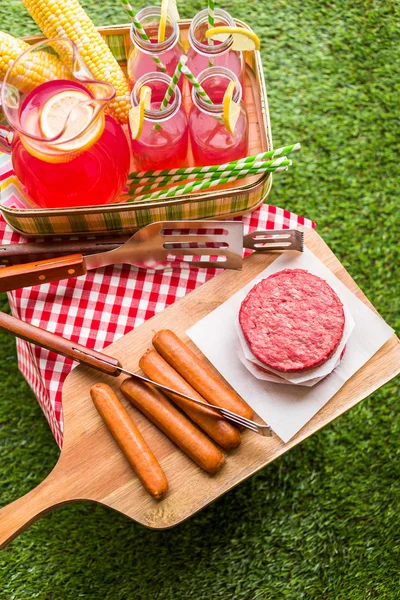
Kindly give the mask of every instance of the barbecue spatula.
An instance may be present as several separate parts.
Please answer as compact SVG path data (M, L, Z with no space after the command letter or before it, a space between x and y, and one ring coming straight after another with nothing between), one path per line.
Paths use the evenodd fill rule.
M216 268L242 269L242 256L244 247L258 251L287 250L291 249L303 251L303 233L296 230L268 231L259 231L243 236L243 226L241 222L213 221L167 221L151 224L139 230L127 241L113 250L89 255L84 257L81 253L13 266L0 269L0 291L6 291L83 275L89 270L116 264L128 264L141 268L152 270L170 269L185 266Z

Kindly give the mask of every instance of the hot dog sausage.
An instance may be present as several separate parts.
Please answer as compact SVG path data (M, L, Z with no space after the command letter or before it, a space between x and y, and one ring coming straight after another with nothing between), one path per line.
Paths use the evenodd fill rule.
M93 402L96 408L127 460L147 491L156 499L162 499L168 490L168 481L160 465L131 418L116 395L108 385L99 383L93 386L90 391Z
M153 345L157 351L190 385L204 398L211 404L215 404L237 413L245 418L252 419L254 415L254 411L250 407L235 391L230 388L201 361L188 346L177 337L175 333L169 330L161 330L152 338Z
M196 423L217 443L226 450L232 449L238 446L241 440L240 432L232 425L226 421L217 419L211 416L208 416L196 409L195 405L189 401L172 394L166 394ZM148 377L156 382L166 385L180 392L200 400L206 402L156 351L152 349L146 352L139 362L140 367Z
M165 398L161 393L144 383L129 378L123 381L120 389L124 396L175 443L178 447L203 469L212 475L221 468L224 462L224 455L203 433Z

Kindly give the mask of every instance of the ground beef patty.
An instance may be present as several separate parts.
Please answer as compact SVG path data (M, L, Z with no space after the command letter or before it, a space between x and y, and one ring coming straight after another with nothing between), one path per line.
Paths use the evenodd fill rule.
M314 368L324 363L334 353L342 339L345 321L343 306L337 295L324 280L304 270L295 269L280 271L261 281L252 288L242 303L239 314L239 322L249 346L255 357L269 367L282 372L296 372Z

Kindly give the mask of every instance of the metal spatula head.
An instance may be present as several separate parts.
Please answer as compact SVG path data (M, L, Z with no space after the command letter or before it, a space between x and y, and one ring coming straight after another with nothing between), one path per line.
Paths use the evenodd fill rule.
M128 264L147 269L158 270L180 266L187 263L197 267L215 267L233 269L242 269L243 239L243 226L241 222L209 221L167 221L151 224L139 230L126 243L112 251L84 257L88 270L112 264Z

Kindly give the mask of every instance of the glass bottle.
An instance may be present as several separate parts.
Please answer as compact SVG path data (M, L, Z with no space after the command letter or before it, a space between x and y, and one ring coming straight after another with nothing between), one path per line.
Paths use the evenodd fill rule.
M171 77L166 74L153 72L142 76L136 83L132 93L132 106L138 106L141 87L145 85L152 89L151 110L145 110L144 126L139 138L131 141L133 155L139 170L152 170L178 168L187 165L188 133L188 124L186 114L183 108L181 93L178 86L167 107L160 110L160 106L166 91L171 82Z
M132 23L130 34L133 47L128 59L127 70L129 83L133 88L138 79L148 73L157 71L166 73L171 76L173 75L181 55L185 53L179 41L180 31L177 22L172 20L171 16L168 14L167 18L166 33L164 42L158 42L158 30L161 11L160 7L150 6L139 11L136 16L138 21L142 24L150 41L144 41ZM166 71L162 71L154 59L156 56L166 68ZM183 78L181 77L179 85L182 92Z
M211 165L220 164L246 157L248 153L248 117L246 107L241 100L242 90L239 80L234 73L224 67L212 67L205 70L198 76L198 80L213 102L212 106L205 102L196 89L192 87L192 97L193 103L189 116L189 132L194 160L196 165ZM240 103L241 111L233 134L229 133L222 120L223 107L222 102L227 87L230 81L234 81L236 85L233 97L234 102Z
M190 48L187 55L188 59L187 65L196 77L203 71L211 66L228 68L238 77L243 89L244 79L244 60L242 52L231 50L233 41L231 35L223 42L215 42L211 45L205 35L205 33L209 27L208 22L208 10L204 9L197 14L192 20L189 30L188 38L190 44ZM231 27L235 27L235 23L231 16L224 10L217 8L215 11L215 27L226 25Z

